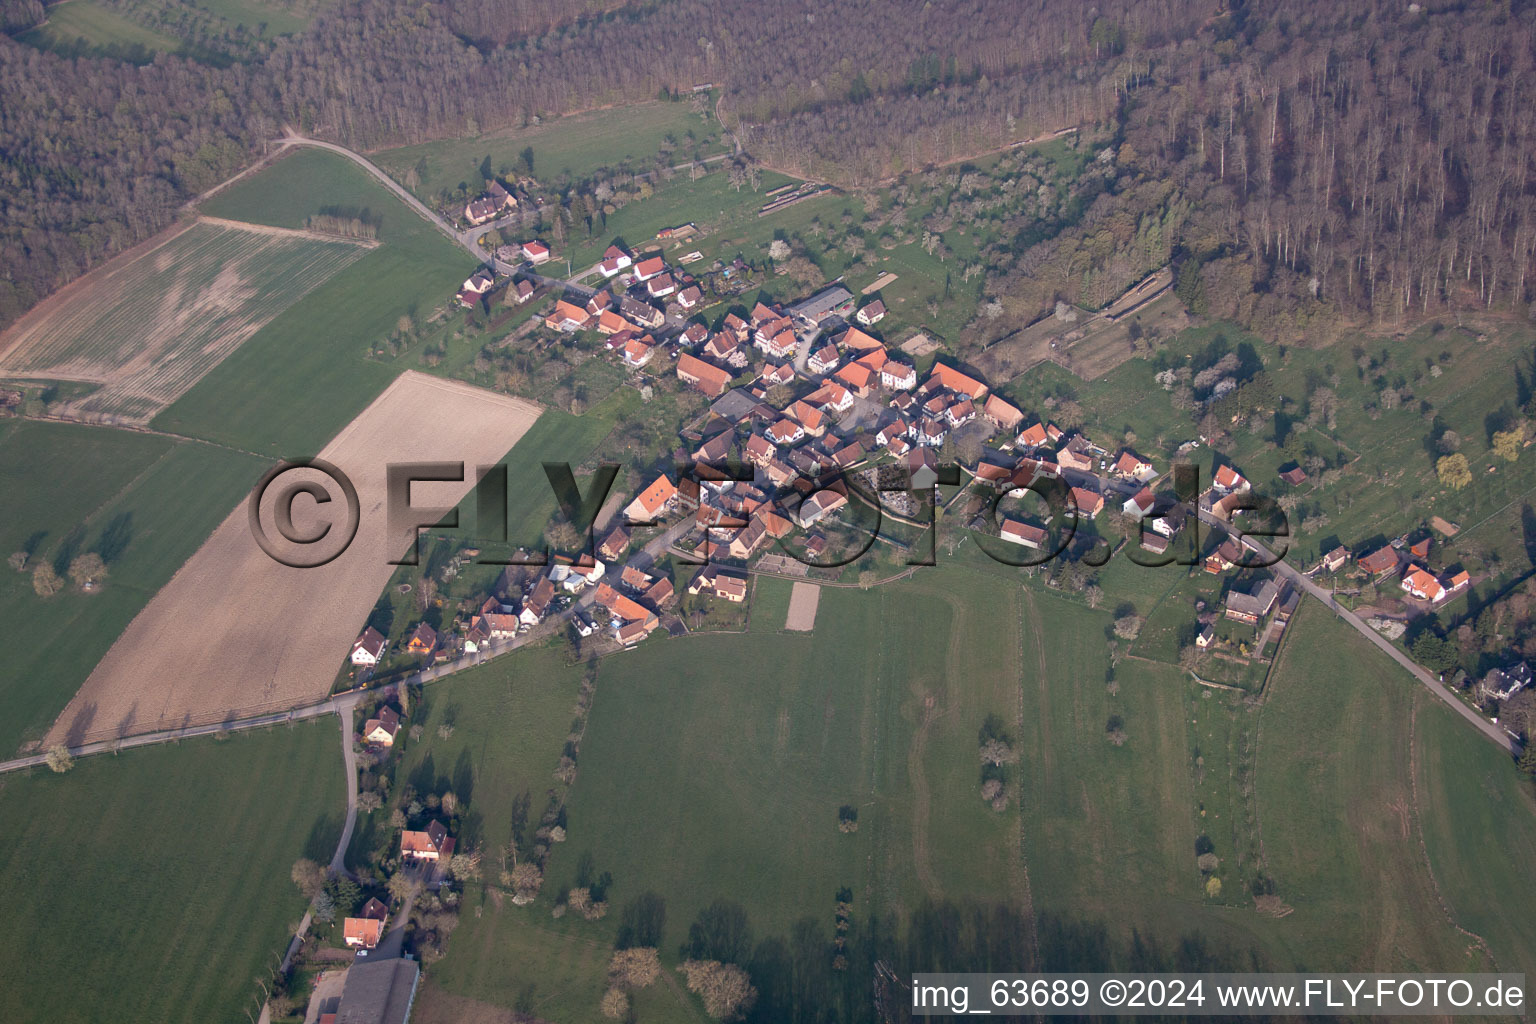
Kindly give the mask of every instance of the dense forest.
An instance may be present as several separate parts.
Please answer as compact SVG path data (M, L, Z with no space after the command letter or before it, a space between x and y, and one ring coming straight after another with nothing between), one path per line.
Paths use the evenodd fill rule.
M142 67L98 57L65 58L0 38L0 325L103 258L164 228L182 202L251 160L284 123L364 149L474 133L603 104L716 86L721 116L756 162L854 187L981 155L1071 125L1113 162L1047 237L1025 217L986 256L988 291L1007 315L995 330L1037 316L1059 298L1096 305L1161 259L1178 263L1180 292L1195 309L1294 336L1325 326L1475 305L1525 309L1532 298L1527 269L1536 243L1530 176L1536 117L1529 77L1536 12L1515 3L1234 2L1175 0L1086 6L1054 0L863 0L765 5L605 0L478 0L450 5L389 0L351 0L323 9L305 33L273 39L216 38L161 0L111 0L123 13L191 37L187 53L219 51L226 60L164 54ZM0 13L12 29L36 22L37 3L4 0Z

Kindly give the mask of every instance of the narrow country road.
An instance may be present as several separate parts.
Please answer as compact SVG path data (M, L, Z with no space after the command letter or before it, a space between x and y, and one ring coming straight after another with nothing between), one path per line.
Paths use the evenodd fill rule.
M1332 593L1319 586L1297 569L1274 554L1270 549L1204 509L1199 509L1199 521L1217 532L1231 537L1270 562L1274 571L1304 592L1317 599L1405 669L1417 680L1490 739L1513 755L1518 755L1524 747L1520 742L1460 699L1438 678L1420 666L1352 611L1339 603Z

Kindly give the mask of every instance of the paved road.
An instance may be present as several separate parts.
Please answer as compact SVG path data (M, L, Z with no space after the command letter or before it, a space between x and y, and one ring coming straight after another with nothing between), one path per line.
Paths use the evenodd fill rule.
M1438 678L1420 666L1352 611L1339 603L1331 592L1319 586L1297 569L1278 557L1261 543L1203 509L1199 511L1199 520L1217 532L1234 537L1257 554L1272 562L1274 571L1304 592L1317 599L1411 674L1422 684L1485 735L1511 754L1518 755L1523 748L1520 742L1459 698Z
M345 853L349 846L355 827L357 811L358 787L358 777L353 728L354 711L361 698L361 694L351 694L339 704L340 709L339 719L347 787L347 806L344 827L330 865L331 874L342 874L346 872Z

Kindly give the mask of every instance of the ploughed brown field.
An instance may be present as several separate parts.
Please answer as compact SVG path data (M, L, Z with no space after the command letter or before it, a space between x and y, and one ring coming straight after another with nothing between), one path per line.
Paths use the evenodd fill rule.
M44 743L78 743L223 721L282 710L323 699L393 570L389 563L406 551L388 535L385 502L386 468L388 463L441 461L465 463L465 482L415 483L411 494L415 507L449 507L461 500L473 485L476 465L497 462L522 436L542 412L538 405L408 370L333 439L319 455L345 473L356 486L361 513L356 536L344 552L323 567L292 569L264 553L253 536L246 502L241 503L133 621L95 669L52 728ZM344 503L339 499L321 507L301 496L293 504L295 529L309 535ZM270 535L275 532L269 513L262 518ZM322 480L302 470L303 479Z

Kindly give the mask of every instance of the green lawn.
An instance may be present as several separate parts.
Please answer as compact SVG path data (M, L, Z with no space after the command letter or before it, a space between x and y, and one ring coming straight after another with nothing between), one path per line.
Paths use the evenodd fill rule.
M652 170L657 153L672 137L670 164L687 161L696 151L705 156L720 152L718 123L691 111L687 102L651 102L575 114L527 128L502 130L475 137L446 140L382 151L374 159L396 179L405 182L409 169L416 168L420 180L414 191L424 199L435 198L441 190L465 185L473 193L482 187L481 165L488 157L494 174L520 176L528 173L520 158L525 147L534 149L534 178L551 183L563 175L576 179L588 177L600 169L630 164L637 170Z
M1275 881L1278 896L1295 911L1269 926L1307 950L1307 965L1322 970L1472 970L1483 966L1440 908L1416 832L1416 815L1444 830L1438 816L1448 811L1412 786L1414 720L1424 728L1441 714L1431 695L1319 604L1310 601L1300 610L1272 679L1257 734L1256 823L1266 873ZM1516 868L1486 830L1474 841L1482 857L1506 873L1524 871L1528 892L1531 867ZM1522 820L1503 826L1530 833L1529 801L1524 808L1507 808ZM1484 888L1474 905L1485 907L1500 900L1494 889ZM1437 728L1438 745L1462 746L1445 728ZM1436 749L1420 744L1418 756L1438 761ZM1465 794L1473 780L1460 776L1452 785ZM1481 742L1464 723L1457 723L1469 742ZM1430 773L1444 779L1449 764ZM1454 813L1479 817L1481 808ZM1513 796L1512 782L1499 791ZM1488 797L1474 798L1486 808Z
M139 25L108 8L83 0L63 0L48 6L45 23L22 34L18 38L30 45L63 53L99 56L115 56L146 63L155 52L175 52L181 48L181 41Z
M100 428L28 421L0 424L0 473L9 485L0 492L0 543L7 555L34 544L33 565L45 558L63 569L72 555L96 549L107 559L110 575L100 592L85 595L71 587L48 601L35 596L28 576L0 569L0 616L28 642L17 645L0 669L0 689L9 711L0 727L0 750L8 751L44 733L122 630L242 498L261 470L257 459L213 446Z
M0 819L8 823L0 843L0 912L8 923L0 947L6 966L0 973L0 1017L12 1023L234 1021L260 1009L258 978L266 979L304 905L289 879L290 865L302 855L326 861L339 833L345 798L335 718L313 723L83 759L64 777L40 770L0 779Z
M259 0L197 0L197 5L235 25L239 25L254 33L260 32L267 36L291 34L302 31L309 23L311 18L275 3L264 3Z
M217 195L203 207L209 215L292 228L325 206L364 208L381 219L379 236L384 244L346 268L269 323L154 421L156 428L240 447L275 457L315 453L394 379L400 369L366 359L370 345L390 334L403 314L424 323L437 308L450 302L459 283L475 268L473 259L342 156L309 149L292 156Z

